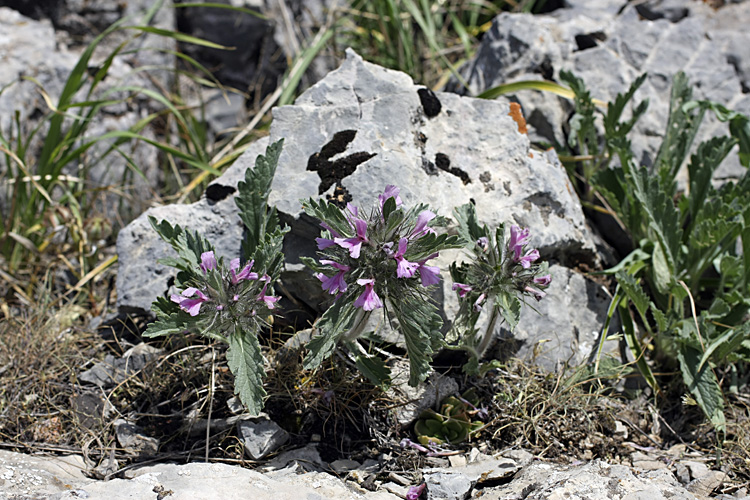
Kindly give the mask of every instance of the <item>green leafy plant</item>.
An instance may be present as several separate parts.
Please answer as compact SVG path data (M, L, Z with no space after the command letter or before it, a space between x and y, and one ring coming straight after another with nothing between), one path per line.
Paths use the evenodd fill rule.
M353 356L359 369L374 382L379 384L388 379L389 371L381 359L370 354L359 341L373 312L379 308L396 320L404 336L410 364L409 384L415 386L427 377L430 370L431 354L443 344L442 320L429 293L431 287L439 283L439 268L427 264L440 250L461 246L458 236L438 235L432 227L444 224L445 220L437 216L422 204L405 210L397 187L388 185L379 199L379 206L367 213L350 204L345 211L333 204L311 199L302 202L306 214L319 219L325 231L323 237L317 239L321 260L306 259L305 263L314 270L324 289L337 298L315 325L316 334L309 344L304 366L308 369L317 368L323 360L331 356L338 345L343 344Z
M245 181L238 184L237 204L240 210L240 216L246 228L246 235L242 245L242 258L233 258L227 266L223 258L217 259L210 243L199 234L151 217L150 222L161 238L171 245L178 257L163 259L160 263L179 269L175 286L183 291L168 298L160 297L151 306L158 320L150 324L144 335L149 338L193 331L208 338L228 344L227 357L228 365L235 378L235 391L251 413L258 414L262 408L265 392L263 388L264 362L257 335L268 326L268 318L272 315L279 297L273 295L273 284L279 277L283 263L282 244L286 229L279 228L275 210L268 210L267 201L282 146L280 141L268 146L265 155L257 156L255 168L246 170Z
M658 382L645 355L650 343L664 359L678 362L685 386L719 432L724 430L723 395L715 369L723 367L732 368L733 362L750 360L750 290L748 286L750 238L750 177L747 172L736 183L729 182L717 188L712 183L713 174L735 145L739 145L741 164L749 166L750 127L747 117L710 102L692 100L692 91L685 75L678 72L673 81L667 130L653 167L636 164L627 136L636 121L646 110L647 103L637 104L628 120L622 120L623 111L646 76L636 80L626 93L618 96L603 115L605 137L600 141L595 129L596 111L582 81L569 74L564 75L576 96L577 112L581 117L574 125L576 145L590 164L584 168L584 179L600 203L600 210L609 213L627 231L634 248L618 265L607 271L615 276L618 284L609 313L610 318L618 311L625 339L641 372L655 391L659 391ZM721 120L729 121L731 137L715 137L702 143L689 154L706 110L712 110ZM689 155L687 192L678 191L676 175ZM599 348L608 335L608 320Z
M471 434L482 428L484 424L480 417L486 417L486 411L478 407L479 399L474 390L470 389L460 397L451 396L443 400L438 411L427 409L423 411L414 426L414 431L419 442L425 446L431 445L458 444L469 438Z
M504 319L512 331L519 322L524 297L531 297L540 301L545 295L545 291L551 281L547 263L536 263L540 256L538 250L528 248L530 235L529 230L513 225L506 244L505 226L501 224L493 233L487 226L479 224L474 205L469 203L455 209L459 234L466 243L465 249L471 254L472 259L459 265L451 264L450 271L454 282L453 289L458 292L460 307L449 336L448 342L458 341L458 347L470 353L471 357L463 369L470 373L480 373L479 362L489 345L499 321ZM486 331L480 334L475 327L484 308L491 312Z

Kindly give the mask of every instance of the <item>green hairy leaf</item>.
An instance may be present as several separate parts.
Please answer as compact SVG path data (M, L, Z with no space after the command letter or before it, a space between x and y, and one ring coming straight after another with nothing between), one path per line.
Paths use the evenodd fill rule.
M386 365L384 360L376 356L366 353L358 341L353 341L345 344L354 357L355 364L360 372L372 383L377 386L383 387L387 385L390 379L390 370Z
M389 302L403 334L410 363L410 370L409 385L416 387L421 382L426 379L431 369L430 364L432 352L441 346L442 338L440 331L442 320L438 314L435 305L423 298L412 295L408 295Z
M148 219L150 224L163 240L171 245L178 255L179 260L171 258L164 259L159 262L166 265L170 265L188 273L196 272L200 264L200 257L202 253L213 250L211 243L197 232L193 232L185 230L178 225L173 226L166 220L157 223L157 221L153 216L149 216Z
M239 325L235 325L235 330L228 337L229 347L226 354L228 365L235 378L235 394L239 395L240 399L247 407L249 412L253 415L259 414L263 406L263 399L266 395L263 385L264 371L264 361L255 332L245 332Z
M717 431L723 434L725 432L724 401L723 394L715 375L709 364L700 365L701 351L687 344L682 344L679 349L677 355L680 364L684 382L688 389ZM688 323L686 327L695 328Z
M689 202L689 215L696 219L704 203L714 190L711 184L711 180L715 170L728 154L737 141L727 137L715 137L710 140L700 144L696 153L691 157L691 161L688 166L690 191Z
M481 237L486 236L487 228L479 225L475 207L472 203L467 203L454 209L455 217L458 223L458 231L459 235L468 247L473 248L474 242Z
M173 334L181 334L189 330L195 326L196 322L189 314L177 308L175 304L162 297L157 297L157 299L152 305L151 310L157 315L157 320L149 324L142 336L150 338L170 335Z
M673 79L670 101L670 112L664 139L654 162L662 182L666 186L671 186L679 168L688 154L706 110L701 108L697 113L693 113L683 105L689 102L692 96L692 89L686 76L683 72L678 72Z
M305 357L303 363L304 368L310 370L316 369L326 359L331 356L335 349L340 338L347 330L353 326L357 311L350 302L342 300L338 300L328 309L318 321L315 326L315 330L319 332L307 345L308 353Z
M264 240L266 234L274 232L278 225L278 219L274 208L269 208L267 203L283 144L283 139L267 146L265 155L259 155L256 159L255 168L248 168L245 173L245 180L238 183L238 194L234 199L240 211L240 217L246 227L246 233L243 245L243 252L245 259L249 260L254 254L256 249Z

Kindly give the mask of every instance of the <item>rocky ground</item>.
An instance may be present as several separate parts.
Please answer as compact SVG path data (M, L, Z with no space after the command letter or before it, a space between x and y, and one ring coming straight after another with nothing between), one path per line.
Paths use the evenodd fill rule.
M20 314L3 325L0 376L10 407L1 409L0 499L43 498L331 498L409 498L409 489L426 483L422 498L589 498L750 498L749 398L746 392L729 395L727 443L722 451L698 410L673 393L656 402L633 373L618 372L596 385L586 367L603 326L611 292L610 282L592 278L584 271L610 265L616 252L590 224L555 153L532 146L532 142L564 143L568 104L547 94L518 94L531 130L521 134L506 99L487 101L466 97L511 80L556 78L562 69L573 69L602 100L624 90L640 72L650 72L639 98L650 97L655 112L642 122L636 148L644 163L654 156L667 111L664 98L672 73L685 69L700 95L748 113L747 2L715 9L701 2L572 2L546 16L500 15L485 37L475 59L463 69L470 89L431 93L405 75L367 63L351 50L340 66L300 96L293 106L275 109L269 136L256 142L195 204L152 207L122 230L116 243L119 265L100 311L63 310L52 322ZM298 257L314 254L315 223L302 215L298 199L318 195L367 207L396 178L406 203L425 202L445 216L455 207L472 199L484 224L512 221L532 229L532 243L550 263L554 281L537 313L527 309L516 332L498 331L492 356L506 363L482 379L465 378L450 355L436 358L436 374L415 391L397 378L386 393L371 386L346 367L332 362L311 376L298 367L305 326L324 308L325 297ZM238 250L242 231L234 201L238 181L269 141L286 140L270 201L292 230L285 244L284 313L263 343L270 372L266 415L251 418L237 405L221 349L193 337L160 343L142 343L141 334L152 301L170 289L170 270L155 261L170 251L145 222L148 214L201 231L215 244L219 254L232 258ZM474 386L487 413L480 431L463 444L425 452L410 445L413 424L423 409ZM16 73L30 63L31 54L61 51L50 21L33 21L0 6L0 22L11 34L4 48ZM74 57L65 51L37 71L54 90L53 74L62 72ZM0 110L19 101L33 103L31 87L20 86L1 96ZM394 366L403 354L397 334L385 325L382 334L393 344L386 352ZM448 317L458 307L447 279L437 299ZM741 174L739 163L728 161L716 183ZM125 109L112 119L134 119L141 110ZM725 125L716 122L705 133L714 134ZM614 342L604 346L615 357L619 348ZM233 114L222 109L216 123Z

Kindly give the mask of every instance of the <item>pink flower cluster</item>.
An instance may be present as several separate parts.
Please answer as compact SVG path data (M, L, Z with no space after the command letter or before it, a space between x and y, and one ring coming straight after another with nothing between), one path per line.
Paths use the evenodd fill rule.
M323 250L336 246L347 250L351 265L338 262L329 259L321 260L321 264L331 266L336 272L331 276L318 272L316 276L322 283L322 288L334 295L339 295L348 290L348 285L345 279L347 273L352 270L352 265L360 260L364 248L370 247L377 251L368 234L373 231L377 232L385 222L383 211L385 204L389 198L394 198L397 208L403 204L399 194L399 188L389 184L379 198L380 211L378 217L372 217L369 222L359 215L359 209L351 204L347 205L347 218L355 236L346 238L324 222L320 225L330 233L331 238L316 238L318 250ZM399 238L397 243L392 241L384 243L381 247L386 257L396 260L396 277L404 279L412 278L419 274L421 285L426 287L440 283L439 267L426 265L428 261L438 256L437 252L420 261L412 262L405 258L409 244L419 238L435 231L427 225L437 216L429 210L424 210L418 214L414 227L406 236ZM361 307L367 312L384 306L376 291L376 277L356 279L357 285L364 286L364 290L354 302L355 307ZM393 251L395 244L398 248Z
M268 309L275 309L275 303L279 301L280 297L266 295L267 287L271 280L270 276L266 275L259 277L258 273L251 271L254 261L250 261L241 271L237 272L240 267L240 258L235 258L230 263L230 271L228 279L233 287L246 280L257 280L265 282L257 297L257 301L262 301ZM188 287L180 295L174 294L170 297L171 301L177 303L182 310L193 316L197 316L200 312L200 308L203 303L209 302L213 300L197 287ZM213 251L209 251L201 254L200 270L205 274L218 268L218 263ZM232 297L232 302L237 302L240 294L234 293ZM226 304L217 304L216 310L220 311L225 308Z

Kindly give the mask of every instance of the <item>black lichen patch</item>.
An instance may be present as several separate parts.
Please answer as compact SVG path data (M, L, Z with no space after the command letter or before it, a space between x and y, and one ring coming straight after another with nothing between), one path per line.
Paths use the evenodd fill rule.
M351 202L353 198L346 188L338 184L334 189L333 193L326 196L327 201L341 208L346 207L347 203Z
M435 157L435 164L438 169L445 171L460 178L464 185L472 182L469 176L466 172L459 168L449 166L451 165L450 158L443 153L437 153Z
M442 104L433 91L427 88L418 88L418 94L425 114L428 118L432 118L438 115L442 108Z
M226 198L236 192L235 188L231 186L227 186L219 184L213 184L208 186L205 192L206 198L211 201L217 202L222 200Z
M322 194L335 184L337 187L341 187L340 181L353 173L359 165L367 161L375 155L375 153L357 152L331 162L331 158L345 151L356 135L356 130L345 130L336 133L331 140L321 148L320 152L313 154L308 161L307 171L316 171L321 180L319 187L319 194Z

